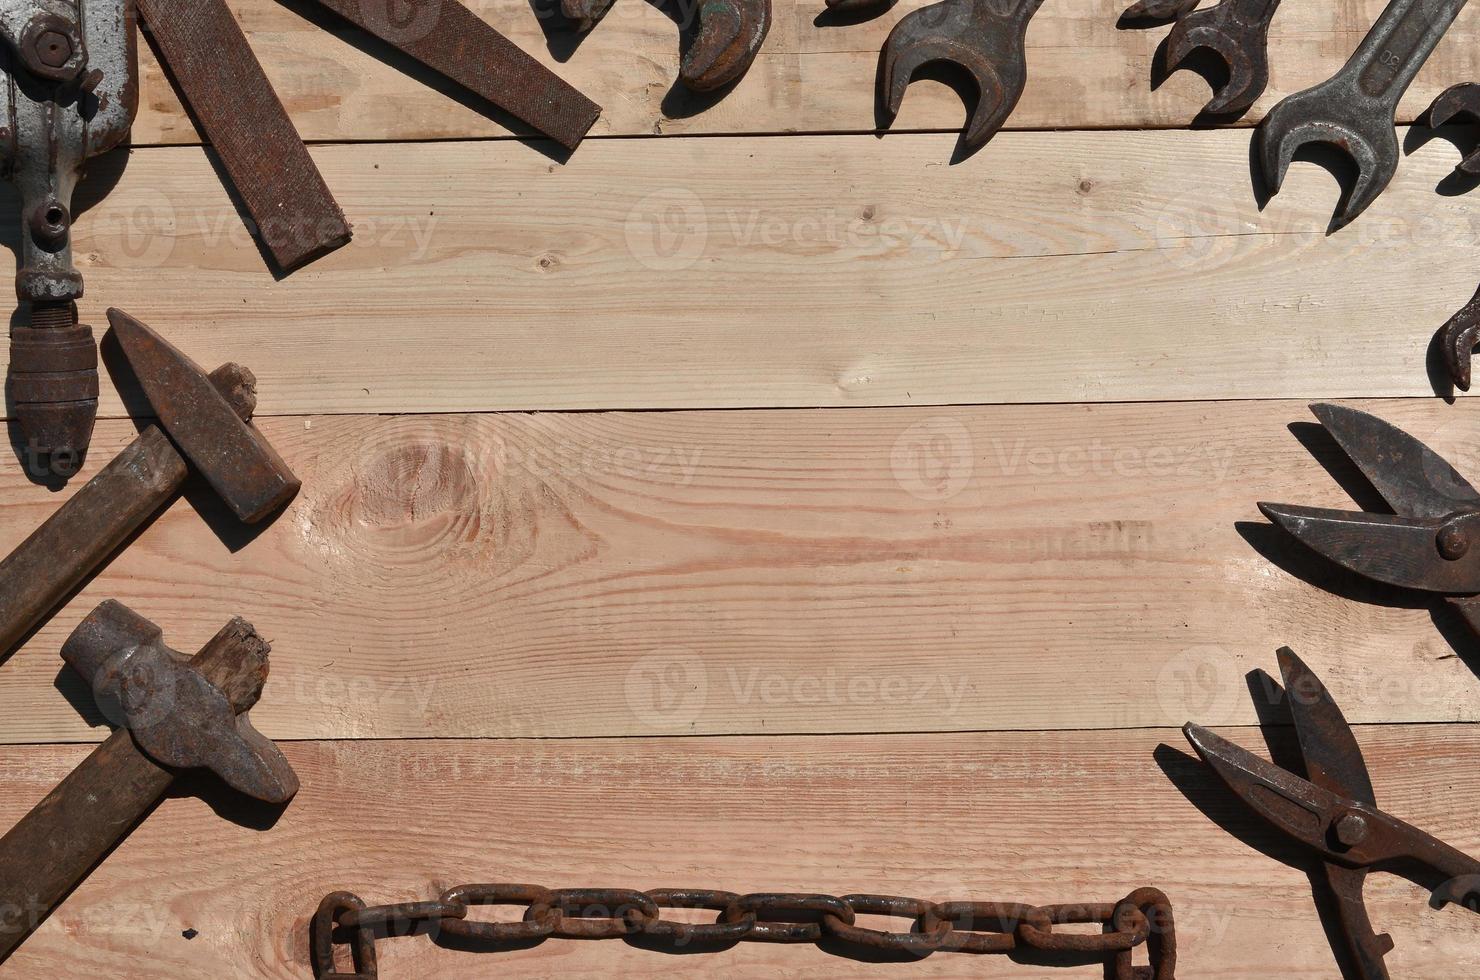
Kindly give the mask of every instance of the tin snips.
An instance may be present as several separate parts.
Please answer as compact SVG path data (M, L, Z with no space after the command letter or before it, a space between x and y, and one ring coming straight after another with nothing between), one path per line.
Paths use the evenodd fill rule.
M1388 980L1384 957L1395 947L1389 935L1374 932L1362 894L1366 877L1373 870L1397 872L1432 888L1430 905L1439 909L1450 902L1480 912L1480 863L1440 840L1376 807L1374 789L1359 746L1341 711L1316 675L1289 648L1278 651L1284 688L1267 677L1260 676L1272 704L1285 704L1293 723L1302 773L1282 768L1190 721L1183 732L1198 754L1234 795L1316 862L1336 921L1328 928L1345 976L1363 980Z

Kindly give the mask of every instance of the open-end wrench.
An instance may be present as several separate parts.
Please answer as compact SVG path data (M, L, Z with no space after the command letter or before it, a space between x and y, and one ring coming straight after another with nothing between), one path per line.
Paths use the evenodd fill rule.
M1012 113L1026 84L1025 36L1028 24L1044 0L945 0L907 14L894 28L882 48L879 79L889 119L896 117L913 74L926 63L939 62L955 64L974 80L980 96L961 137L962 155L970 155L991 139Z
M1307 142L1328 142L1346 151L1358 165L1358 177L1350 196L1333 218L1332 231L1356 219L1382 192L1395 174L1400 152L1396 129L1396 109L1402 96L1467 0L1392 0L1344 67L1328 80L1284 99L1267 115L1258 132L1258 157L1269 193L1277 193L1295 152Z
M1439 346L1452 382L1457 389L1467 392L1471 385L1471 363L1473 351L1480 341L1480 289L1440 330ZM1426 114L1428 126L1436 128L1458 119L1480 122L1480 84L1469 82L1450 87L1435 100ZM1480 149L1466 155L1456 166L1456 171L1474 177L1480 177Z
M1462 119L1472 122L1480 122L1480 85L1471 81L1452 86L1439 95L1431 105L1426 114L1427 124L1434 129L1452 121ZM1459 172L1472 176L1480 176L1480 149L1476 149L1465 156L1455 168Z
M681 60L679 78L685 87L696 92L708 92L720 89L736 81L744 75L755 59L768 33L772 18L771 0L706 0L698 5L680 5L684 11L694 10L698 21L697 36ZM561 14L577 32L588 31L603 15L615 0L561 0Z
M1168 71L1177 71L1197 50L1207 50L1219 57L1226 65L1228 78L1202 110L1205 116L1236 117L1247 111L1265 90L1269 78L1268 37L1270 24L1281 0L1224 0L1214 6L1191 11L1178 19L1165 40Z
M1441 329L1438 343L1452 382L1460 391L1469 391L1472 379L1471 364L1473 351L1480 342L1480 289L1473 298L1451 317Z

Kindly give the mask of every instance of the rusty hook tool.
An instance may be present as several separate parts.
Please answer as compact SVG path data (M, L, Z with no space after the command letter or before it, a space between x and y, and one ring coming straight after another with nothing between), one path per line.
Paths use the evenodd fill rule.
M978 100L963 131L960 144L963 157L976 152L998 132L1017 105L1026 84L1025 36L1029 23L1044 0L945 0L909 13L896 24L881 50L879 81L889 119L896 117L914 73L928 63L945 63L958 67L972 79L978 91Z
M1169 8L1159 7L1148 13L1144 3L1136 3L1124 14L1128 20L1160 20L1162 15L1171 13L1176 21L1166 39L1166 57L1168 72L1181 69L1197 50L1207 51L1221 59L1228 77L1202 109L1202 116L1232 119L1246 113L1267 87L1269 74L1268 39L1270 24L1281 0L1223 0L1213 6L1194 10L1195 4L1175 4Z
M680 62L679 79L686 88L696 92L713 92L738 81L748 70L761 49L772 22L772 0L702 0L693 6L683 5L685 11L692 9L698 23L697 35ZM589 31L612 4L613 0L561 0L561 14L575 31Z
M1467 0L1391 0L1345 66L1325 82L1286 97L1271 110L1259 128L1257 138L1258 158L1269 193L1277 194L1295 152L1307 142L1325 142L1340 148L1350 155L1358 166L1358 178L1346 202L1337 210L1332 223L1333 231L1353 221L1383 192L1396 172L1400 153L1396 129L1396 111L1404 94Z
M1318 859L1339 919L1332 938L1340 940L1357 980L1387 980L1389 975L1383 959L1393 948L1391 937L1374 932L1363 897L1365 878L1373 870L1423 869L1444 879L1431 895L1435 908L1452 903L1480 912L1480 862L1413 826L1376 808L1374 791L1361 751L1342 713L1318 678L1288 647L1278 653L1284 689L1267 678L1266 688L1286 705L1293 719L1305 777L1266 761L1191 721L1183 728L1187 740L1230 791L1287 838Z

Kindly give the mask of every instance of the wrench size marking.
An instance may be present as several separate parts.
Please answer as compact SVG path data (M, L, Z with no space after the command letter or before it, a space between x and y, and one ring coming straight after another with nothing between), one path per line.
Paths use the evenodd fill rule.
M1429 11L1416 6L1408 9L1394 29L1391 36L1376 58L1363 67L1359 82L1362 92L1375 97L1382 97L1394 83L1403 64L1411 58L1423 56L1420 49L1424 42L1428 24Z

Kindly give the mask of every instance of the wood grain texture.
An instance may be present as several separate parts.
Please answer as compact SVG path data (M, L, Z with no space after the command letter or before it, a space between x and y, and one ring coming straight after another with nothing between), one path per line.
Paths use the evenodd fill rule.
M285 747L304 787L274 826L260 811L244 815L225 794L167 800L0 970L7 976L307 977L307 920L324 893L349 887L372 903L421 899L472 881L527 881L552 886L717 887L738 891L878 892L936 899L1020 900L1038 903L1115 900L1139 884L1161 884L1174 900L1181 951L1178 975L1203 980L1243 980L1258 976L1327 980L1337 972L1313 905L1308 875L1251 847L1271 845L1270 832L1186 756L1179 732L616 740L299 743ZM805 947L743 944L713 956L664 955L615 942L552 941L520 952L475 953L439 948L425 937L404 937L380 944L384 980L425 977L786 976L979 977L1048 980L1101 977L1097 966L1053 970L990 957L938 954L916 964L868 964ZM1466 802L1480 793L1480 735L1472 726L1382 727L1358 731L1383 805L1466 851L1480 850L1480 837ZM1398 943L1388 961L1396 977L1468 976L1480 967L1480 919L1461 910L1432 911L1423 888L1378 874L1365 889L1373 921ZM79 748L38 746L0 751L0 820L12 821L82 754ZM1257 729L1228 733L1255 750L1261 745ZM217 815L213 807L253 821L249 830Z
M629 735L1065 729L1252 723L1243 677L1289 643L1333 686L1354 723L1480 719L1475 643L1421 598L1367 588L1320 565L1262 523L1256 500L1356 507L1306 447L1313 421L1301 402L932 409L269 419L263 429L305 483L292 507L252 542L203 489L173 507L7 663L0 689L0 739L8 743L99 739L87 692L61 668L57 653L68 632L101 599L115 597L162 626L174 649L192 650L238 613L274 643L272 681L254 717L273 738ZM1367 404L1475 474L1480 418L1429 399ZM0 467L0 548L10 548L56 504ZM99 460L132 431L120 423L101 423L95 445ZM1320 448L1343 482L1360 485L1334 449Z
M875 79L880 47L895 22L929 0L903 0L887 13L858 25L818 24L822 0L773 0L773 27L756 62L742 81L721 99L695 97L676 85L680 21L692 16L698 4L675 4L666 9L636 0L622 0L587 36L571 35L555 27L553 0L467 0L483 18L605 108L594 134L618 135L868 131L876 130ZM510 121L448 97L448 84L351 32L305 0L240 0L233 5L259 57L304 137L315 141L413 140L507 135ZM1210 98L1209 85L1193 71L1177 72L1152 91L1153 62L1166 29L1117 29L1126 0L1047 0L1027 34L1029 82L1009 128L1136 128L1186 125ZM1384 6L1384 0L1352 0L1331 4L1293 4L1281 7L1271 27L1271 87L1244 122L1256 121L1280 97L1326 78L1343 64ZM1480 77L1480 11L1464 10L1403 101L1399 117L1410 122L1448 85ZM141 111L133 136L139 143L194 142L199 139L150 53L145 52ZM913 85L894 129L959 129L966 115L960 98L944 84L921 80ZM415 9L412 30L435 4Z
M1406 161L1390 190L1354 226L1324 235L1338 194L1329 174L1307 163L1293 168L1284 191L1260 213L1250 189L1246 132L1010 133L965 166L948 167L949 136L596 141L563 168L520 144L494 142L320 147L315 155L357 229L352 245L275 283L200 148L139 150L111 193L79 218L76 249L89 285L83 317L100 323L103 306L118 306L146 321L203 364L247 359L261 380L264 414L857 405L1430 395L1425 359L1433 331L1474 292L1476 232L1472 199L1434 194L1455 161L1452 146L1434 143ZM106 384L102 413L123 411Z

